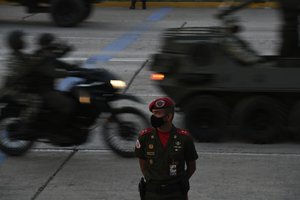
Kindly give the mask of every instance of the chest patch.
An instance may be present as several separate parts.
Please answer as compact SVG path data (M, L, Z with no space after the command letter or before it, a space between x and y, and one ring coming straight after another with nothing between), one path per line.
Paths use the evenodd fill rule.
M137 140L135 145L137 149L140 149L141 148L141 144L140 144L139 140Z
M147 156L154 156L155 154L155 152L153 151L148 151L146 152Z

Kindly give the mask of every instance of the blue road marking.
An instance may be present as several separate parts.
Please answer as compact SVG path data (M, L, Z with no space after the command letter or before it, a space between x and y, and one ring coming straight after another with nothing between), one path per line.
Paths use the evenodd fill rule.
M0 151L0 165L4 162L5 158L5 157Z
M113 57L109 55L95 55L90 57L86 60L86 62L84 63L89 64L95 64L99 61L100 62L106 62L108 61Z
M150 16L149 16L147 20L152 21L158 21L160 20L168 14L172 9L173 8L160 8L162 9L158 10L159 11L154 13Z
M102 51L106 51L111 52L109 51L118 52L123 50L126 48L134 42L140 37L142 33L146 31L149 28L150 24L148 23L147 23L134 27L133 31L130 32L125 34L109 45L105 47L104 47Z
M97 62L106 62L113 58L114 54L120 52L125 49L133 43L146 31L147 31L151 24L149 23L144 23L144 24L136 26L132 31L123 35L119 38L117 39L113 42L102 49L103 53L108 52L112 55L94 55L87 59L86 64L94 64Z
M87 59L86 64L94 64L97 62L106 62L113 58L114 54L115 54L122 51L137 40L139 37L151 27L152 23L160 20L169 13L172 9L173 8L161 8L146 19L148 20L136 26L129 32L121 36L110 44L105 47L102 49L103 55L94 55ZM105 54L105 52L109 52L111 54Z
M103 48L102 50L103 54L98 55L94 55L88 58L85 63L84 67L89 67L94 64L98 62L104 63L112 59L115 54L124 50L125 49L137 40L144 32L148 31L151 26L153 22L156 22L160 20L169 13L172 9L173 8L161 8L148 17L146 21L141 23L136 26L129 32L121 36L110 44ZM58 86L57 89L65 91L68 87L68 86L74 82L74 78L67 78L63 80L62 80Z

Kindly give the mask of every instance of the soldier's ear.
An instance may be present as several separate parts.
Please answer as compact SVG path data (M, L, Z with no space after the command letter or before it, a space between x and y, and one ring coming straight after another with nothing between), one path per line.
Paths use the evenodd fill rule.
M168 113L167 115L168 121L172 121L173 115L174 114Z

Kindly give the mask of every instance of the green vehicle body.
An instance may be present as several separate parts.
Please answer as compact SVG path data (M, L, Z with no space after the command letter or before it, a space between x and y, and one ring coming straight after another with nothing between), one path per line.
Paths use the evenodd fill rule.
M167 29L163 34L161 47L159 52L153 55L153 60L149 69L155 73L162 74L164 78L155 81L156 85L175 101L179 110L184 113L184 123L196 140L203 142L211 142L233 140L238 140L256 143L270 143L286 141L300 141L300 58L284 58L276 55L272 56L262 56L257 54L246 42L241 40L235 33L238 29L237 25L228 13L219 16L224 23L223 27L195 27L173 28ZM238 10L234 8L230 11Z

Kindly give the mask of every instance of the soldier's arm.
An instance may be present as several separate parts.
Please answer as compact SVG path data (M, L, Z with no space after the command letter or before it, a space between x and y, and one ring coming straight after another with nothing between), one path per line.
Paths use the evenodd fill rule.
M196 162L195 160L193 161L187 161L186 163L187 167L186 172L188 179L190 179L192 175L193 175L196 170Z
M196 160L198 159L198 155L196 150L195 147L192 137L190 136L188 131L181 131L181 135L182 134L186 135L185 140L185 158L187 169L186 168L186 173L188 180L193 175L196 170Z
M139 163L142 174L145 176L145 160L141 159L139 159Z
M145 176L146 166L145 146L145 137L146 135L151 133L152 129L153 128L147 128L145 129L144 129L140 132L138 140L136 141L135 150L135 154L138 159L139 159L139 163L142 174Z

